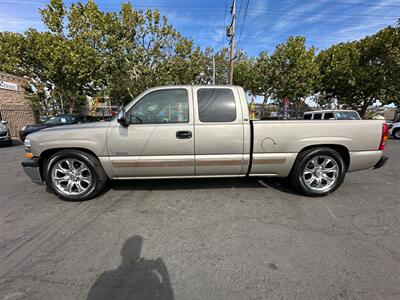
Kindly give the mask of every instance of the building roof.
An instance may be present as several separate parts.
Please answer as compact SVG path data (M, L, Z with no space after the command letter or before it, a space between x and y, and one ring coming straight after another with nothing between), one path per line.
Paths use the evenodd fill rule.
M26 83L28 82L28 78L19 76L16 75L3 72L0 72L0 80L5 80L16 81L20 83Z

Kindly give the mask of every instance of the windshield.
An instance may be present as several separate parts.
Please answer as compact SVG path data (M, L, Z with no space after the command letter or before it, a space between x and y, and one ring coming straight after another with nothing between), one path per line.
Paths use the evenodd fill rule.
M73 124L76 120L76 116L55 116L48 119L43 123L45 124L52 125Z
M356 111L340 111L335 113L337 121L338 120L359 120L361 119L359 115Z

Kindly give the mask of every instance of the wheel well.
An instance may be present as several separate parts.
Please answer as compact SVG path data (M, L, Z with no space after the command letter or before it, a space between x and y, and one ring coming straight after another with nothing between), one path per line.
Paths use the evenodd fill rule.
M97 156L94 152L90 150L85 148L73 147L68 147L64 148L58 148L48 149L44 151L40 154L39 163L40 172L43 179L43 171L44 165L47 159L48 159L53 155L58 152L62 150L78 150L92 155L97 158Z
M314 148L316 148L325 147L330 148L338 152L342 157L343 158L347 169L350 165L350 156L349 151L346 146L335 144L321 144L317 145L311 145L304 148L298 153Z

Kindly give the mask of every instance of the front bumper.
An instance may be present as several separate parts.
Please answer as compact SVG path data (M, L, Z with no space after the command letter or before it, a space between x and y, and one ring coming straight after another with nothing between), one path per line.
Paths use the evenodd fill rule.
M38 184L43 184L43 180L41 176L39 162L38 158L33 158L31 159L24 159L21 164L25 172L32 181Z
M20 139L23 143L24 141L26 138L26 136L29 134L20 131L19 134Z
M384 166L388 159L388 157L384 156L382 156L379 161L378 161L374 167L374 169L376 169L380 168Z
M0 132L0 143L4 143L12 141L11 140L11 136L9 132L8 131L4 132L2 132L4 131Z

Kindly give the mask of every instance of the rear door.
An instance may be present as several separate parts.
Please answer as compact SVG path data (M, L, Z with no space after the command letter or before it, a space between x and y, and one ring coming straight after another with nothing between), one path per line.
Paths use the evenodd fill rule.
M108 151L110 156L110 163L115 177L143 177L194 176L194 131L191 87L174 87L172 88L160 88L149 90L139 97L132 105L127 107L127 120L130 124L127 128L114 121L110 125L107 136Z
M243 116L239 94L237 88L233 87L199 87L193 87L194 109L195 133L195 174L199 176L212 175L227 175L238 176L244 173L245 166L247 166L247 158L243 156L244 150L244 127Z

